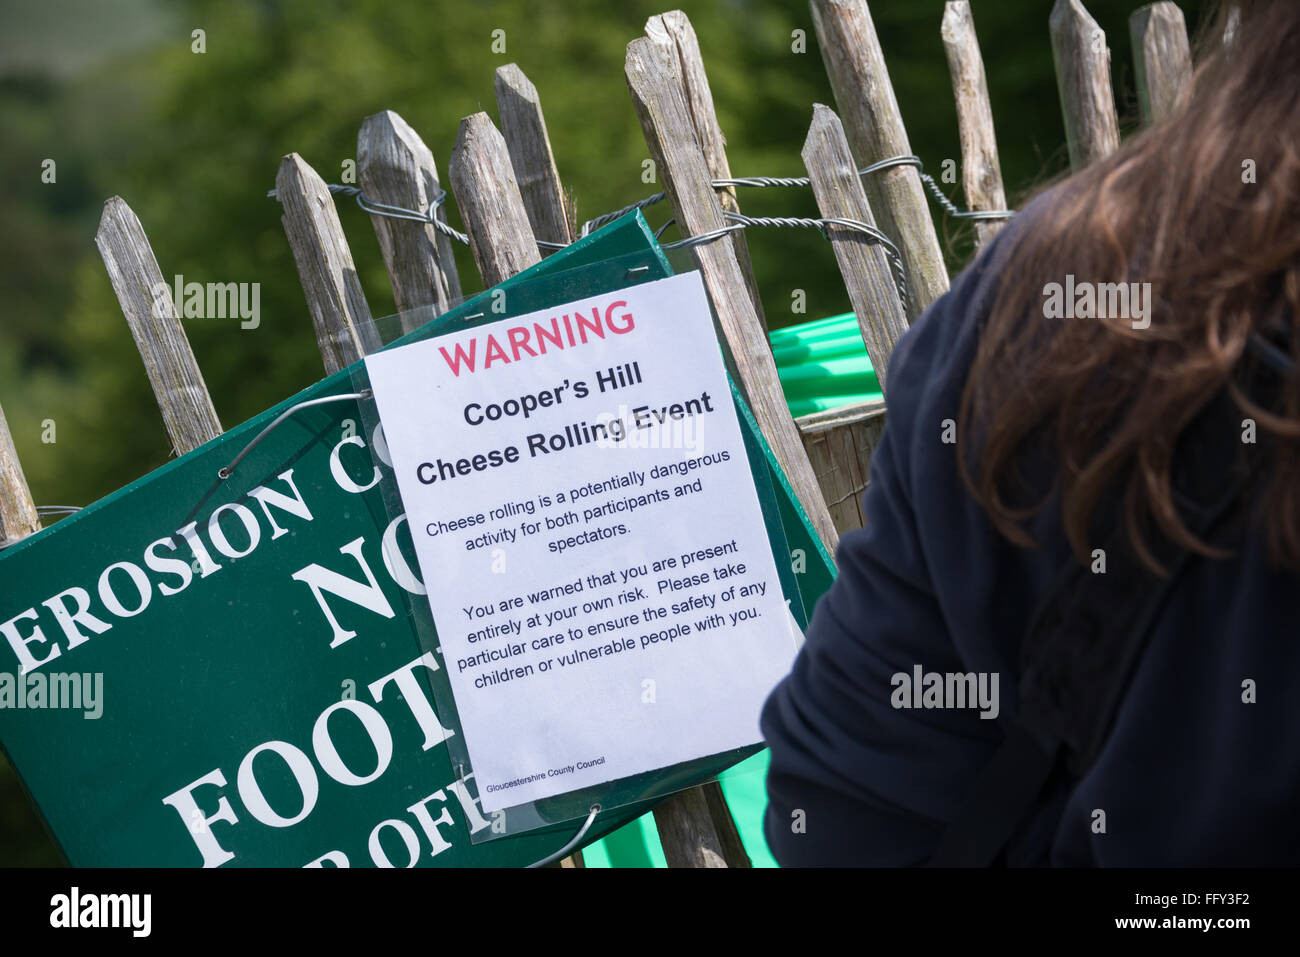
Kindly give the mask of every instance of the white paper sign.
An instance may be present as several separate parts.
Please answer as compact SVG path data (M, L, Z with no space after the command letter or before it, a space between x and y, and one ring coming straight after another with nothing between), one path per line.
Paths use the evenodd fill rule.
M702 283L693 272L375 354L366 361L484 809L488 812L756 743L761 704L789 667L794 650L784 603Z

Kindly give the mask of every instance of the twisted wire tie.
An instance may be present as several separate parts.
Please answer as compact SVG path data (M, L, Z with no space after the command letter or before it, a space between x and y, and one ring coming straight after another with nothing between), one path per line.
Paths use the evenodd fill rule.
M436 216L437 209L445 204L447 197L447 191L441 188L429 202L425 212L375 202L367 198L358 186L335 184L327 184L330 194L355 197L358 206L368 212L386 217L414 221L432 225L440 232L464 245L470 245L469 237L464 233L458 231ZM278 189L272 189L267 192L268 198L278 199Z
M902 303L908 309L904 267L897 246L875 227L859 221L841 218L818 219L801 217L752 217L724 210L724 217L731 221L730 225L663 245L664 249L689 248L751 226L794 227L818 228L829 240L825 227L833 225L861 232L883 248L890 263ZM470 245L469 237L437 217L436 212L446 202L447 190L440 188L423 212L375 202L366 198L358 186L328 184L331 194L353 196L360 208L376 215L425 223L464 245ZM920 157L909 154L887 158L857 170L859 177L898 166L913 166L930 195L952 218L976 221L1007 220L1016 214L1014 210L961 210L943 192L932 176L925 172ZM713 188L746 187L810 187L810 177L751 176L716 179L711 181ZM581 228L579 238L587 237L591 231L628 213L650 207L666 199L666 192L662 191L626 206L586 221ZM536 240L538 247L551 250L563 249L567 244ZM675 220L671 218L654 233L657 240ZM267 193L269 198L278 198L277 189Z

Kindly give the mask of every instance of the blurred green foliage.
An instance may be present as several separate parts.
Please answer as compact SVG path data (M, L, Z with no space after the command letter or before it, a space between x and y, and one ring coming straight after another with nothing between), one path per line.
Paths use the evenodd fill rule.
M561 176L575 197L579 222L659 190L640 181L647 152L623 79L624 47L664 5L650 0L541 2L534 0L201 0L104 4L91 0L4 1L0 44L0 183L0 309L0 398L37 503L86 505L165 462L171 453L144 371L92 242L103 200L119 194L137 211L168 280L261 283L261 326L245 332L236 320L186 319L186 330L223 423L233 425L319 378L323 372L276 203L266 197L283 154L297 151L329 182L339 182L364 116L391 108L407 119L431 146L443 178L460 117L483 109L496 118L492 71L514 60L538 87ZM802 175L800 153L814 102L834 103L804 0L683 1L699 37L734 174ZM1047 32L1048 0L973 0L1010 202L1066 166L1063 134ZM936 174L945 158L960 156L950 80L939 34L942 0L875 0L870 4L914 150ZM751 232L749 242L770 325L776 327L849 309L830 247L813 231ZM0 864L55 862L56 856L6 766L0 761ZM369 218L347 200L339 209L373 315L393 312L392 297ZM1136 110L1127 21L1133 0L1087 0L1108 36L1122 123L1131 128ZM742 208L759 215L814 215L815 205L804 190L742 192ZM970 252L968 230L936 216L955 271ZM481 288L470 256L462 248L457 259L467 294ZM795 289L807 290L807 314L790 313ZM506 53L492 53L492 31L505 30ZM206 53L191 52L195 29L205 30ZM42 183L42 162L56 162L56 182ZM795 30L806 33L806 53L791 50ZM663 205L647 214L656 225L668 216ZM41 441L51 419L57 441ZM963 206L958 184L944 187ZM1185 1L1190 24L1200 7Z

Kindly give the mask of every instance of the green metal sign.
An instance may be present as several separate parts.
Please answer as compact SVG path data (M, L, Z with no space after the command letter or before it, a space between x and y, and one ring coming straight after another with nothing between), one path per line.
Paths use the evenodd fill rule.
M270 422L301 402L353 393L355 368L340 372L52 527L0 552L0 740L70 864L93 866L521 866L543 858L565 843L574 828L572 821L483 842L493 824L481 813L473 776L456 774L445 744L452 732L437 712L431 683L445 679L439 654L421 645L408 608L410 596L422 593L404 520L391 518L377 482L374 441L354 399L311 406L287 418L254 447L227 479L217 476ZM477 315L491 321L671 274L640 214L630 214L503 284L440 318L399 342L427 337ZM808 606L830 584L831 565L750 419L748 440L766 460L801 592ZM587 838L593 841L648 809L645 800L601 813ZM683 785L721 770L715 762L668 770L661 785ZM493 313L490 304L505 299L507 313Z

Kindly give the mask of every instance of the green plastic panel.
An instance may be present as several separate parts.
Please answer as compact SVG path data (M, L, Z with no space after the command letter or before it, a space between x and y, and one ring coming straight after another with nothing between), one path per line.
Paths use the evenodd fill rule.
M882 398L877 377L867 354L856 316L851 312L777 330L769 335L781 384L792 414L796 417L875 399Z

